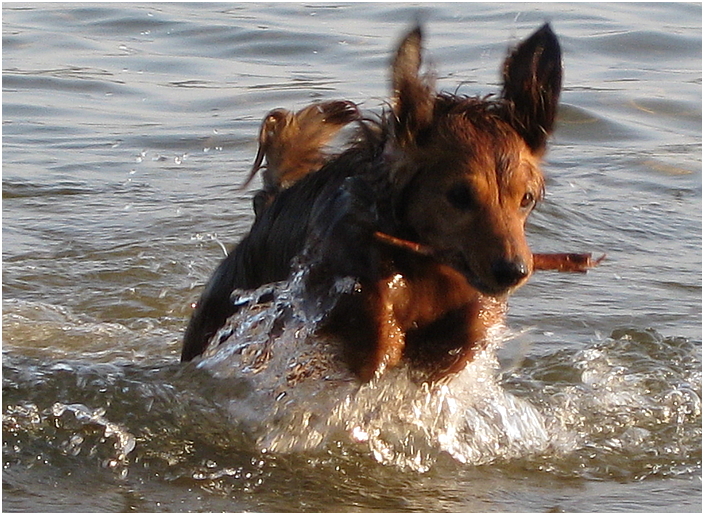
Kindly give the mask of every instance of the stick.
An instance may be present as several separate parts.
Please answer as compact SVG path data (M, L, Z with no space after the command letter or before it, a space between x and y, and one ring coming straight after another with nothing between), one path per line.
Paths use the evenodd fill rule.
M600 264L605 259L606 254L594 260L591 253L540 253L538 254L533 254L533 265L534 271L548 271L573 272L586 273L588 269L592 268ZM373 236L382 243L406 250L424 256L431 257L435 254L431 248L422 244L395 237L379 231L376 231Z
M542 270L553 270L563 272L575 272L586 273L588 269L592 268L600 264L606 258L606 254L594 260L591 253L554 253L550 254L533 254L533 266L535 271Z

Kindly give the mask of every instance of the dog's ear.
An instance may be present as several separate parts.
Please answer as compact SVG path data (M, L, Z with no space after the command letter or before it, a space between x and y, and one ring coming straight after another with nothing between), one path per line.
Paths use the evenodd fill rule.
M401 145L422 143L423 138L432 124L433 111L435 95L432 77L419 75L422 59L422 29L418 25L404 37L399 46L392 65L393 111L395 122L394 126L396 139Z
M562 62L560 45L548 22L532 35L516 47L505 60L503 71L503 89L502 96L506 103L510 122L534 153L539 154L544 151L547 139L553 129L562 83Z

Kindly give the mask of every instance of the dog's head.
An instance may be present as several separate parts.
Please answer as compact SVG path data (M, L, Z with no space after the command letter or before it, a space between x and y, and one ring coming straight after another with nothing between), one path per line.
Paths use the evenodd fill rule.
M421 28L414 29L401 41L392 66L393 101L391 129L394 133L385 151L390 164L395 213L399 224L421 243L431 247L440 260L462 272L473 286L486 294L502 295L524 283L532 272L532 254L526 241L524 229L527 218L542 196L544 184L539 165L555 120L562 78L560 43L547 24L512 50L505 62L503 72L503 90L499 98L470 98L435 92L432 77L420 75L421 57Z

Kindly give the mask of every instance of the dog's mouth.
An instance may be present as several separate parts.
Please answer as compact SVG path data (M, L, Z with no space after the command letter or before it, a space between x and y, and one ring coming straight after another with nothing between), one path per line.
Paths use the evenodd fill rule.
M508 295L511 291L517 288L523 282L512 284L498 284L495 280L487 281L484 274L477 273L474 269L461 254L455 252L453 253L442 254L435 256L442 262L450 266L459 272L465 277L469 284L483 294L494 297L500 297Z
M464 265L459 266L455 265L450 265L464 275L470 285L486 295L497 297L506 295L514 288L510 287L500 287L497 285L490 284L485 281L469 267Z
M525 265L506 260L497 260L493 265L488 267L493 275L490 281L486 280L487 273L479 273L469 263L462 253L457 250L451 250L439 251L427 245L395 237L385 233L378 231L373 234L379 242L417 254L428 257L453 268L463 275L471 286L475 288L481 293L494 297L506 296L525 282L531 272Z

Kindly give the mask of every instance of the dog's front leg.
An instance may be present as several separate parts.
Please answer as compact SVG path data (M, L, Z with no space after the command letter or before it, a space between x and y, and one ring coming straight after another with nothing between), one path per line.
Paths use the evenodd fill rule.
M449 367L437 371L433 379L440 379L458 372L464 369L468 363L472 362L478 353L485 349L496 336L495 331L503 326L506 312L507 304L505 299L479 295L463 308L461 323L464 327L461 329L464 345L453 352L454 356L450 361Z
M403 356L406 342L406 329L399 317L407 310L410 299L410 293L405 278L399 274L395 274L390 277L384 278L373 284L362 285L361 300L367 305L369 330L366 355L359 356L359 364L358 374L362 380L366 381L381 373L388 368L396 366L401 360Z
M381 248L374 234L377 230L376 192L360 177L348 177L334 195L315 207L309 258L310 268L306 286L307 294L317 298L320 306L321 298L329 294L336 280L343 277L352 277L357 285L354 292L347 292L337 299L328 317L327 329L344 341L349 367L365 382L387 368L395 366L402 359L405 342L405 330L397 320L397 310L406 300L408 293L403 276L388 273L387 249Z

